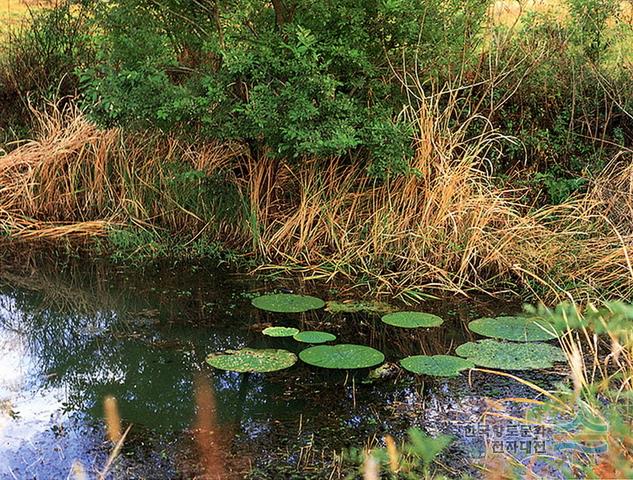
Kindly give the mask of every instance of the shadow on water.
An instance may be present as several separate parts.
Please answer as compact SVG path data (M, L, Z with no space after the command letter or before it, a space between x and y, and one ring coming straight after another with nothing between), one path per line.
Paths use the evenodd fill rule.
M480 415L485 395L530 394L513 390L500 380L486 381L499 390L493 393L469 386L466 379L423 383L395 368L386 378L366 384L367 370L350 377L344 372L319 371L300 363L288 370L266 375L214 371L204 363L207 353L246 346L284 348L297 352L303 347L291 339L272 339L259 333L270 324L332 331L343 342L366 344L382 350L390 363L408 355L447 353L471 337L465 326L467 320L480 314L516 310L517 306L458 301L433 302L418 308L438 313L448 321L443 328L420 331L400 330L384 325L373 315L313 313L294 316L275 316L255 310L249 303L255 293L282 287L309 293L319 292L319 286L287 282L270 282L201 266L176 268L168 265L137 271L117 268L104 262L80 262L70 265L38 264L36 268L4 269L0 274L0 360L4 366L0 375L0 400L2 404L0 431L0 478L67 478L74 460L80 460L90 473L99 470L109 453L101 421L103 397L115 396L124 424L133 424L124 451L113 472L125 478L194 478L202 469L195 448L195 382L208 383L215 407L213 421L219 425L226 478L243 478L249 470L268 478L281 478L301 470L300 478L323 478L324 472L341 474L340 450L352 446L362 447L368 438L402 434L412 424L431 430L453 413L466 422ZM453 469L467 469L468 455L456 451ZM337 290L329 285L328 296L334 298Z

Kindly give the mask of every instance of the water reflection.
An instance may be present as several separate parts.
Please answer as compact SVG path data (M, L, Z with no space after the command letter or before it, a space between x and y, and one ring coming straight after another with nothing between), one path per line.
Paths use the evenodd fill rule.
M420 393L403 384L403 377L389 378L375 384L363 384L364 371L352 382L345 373L315 370L300 364L286 371L264 375L214 371L203 361L208 353L243 346L285 348L297 352L303 347L290 339L273 339L259 334L270 323L334 332L342 342L367 344L383 351L390 362L411 354L446 353L469 337L460 311L451 311L455 304L440 304L432 307L447 319L446 328L417 332L388 328L375 317L357 314L325 315L321 312L283 318L257 311L250 306L251 292L271 288L251 278L205 269L162 267L141 272L120 271L103 264L78 264L60 271L55 265L41 265L36 271L1 273L0 300L0 399L3 403L0 457L0 477L17 473L37 478L66 478L74 459L80 459L92 472L102 464L108 451L101 425L103 397L115 396L124 424L134 424L127 441L126 472L136 471L132 461L141 465L140 477L161 478L149 472L186 471L191 457L182 454L196 419L196 382L208 382L213 401L213 421L223 433L225 450L240 451L240 459L252 454L256 463L277 451L286 451L285 462L292 462L294 452L321 448L330 452L348 446L362 446L367 437L404 431L411 422L407 416L392 413L405 392L417 395L410 409L424 409Z

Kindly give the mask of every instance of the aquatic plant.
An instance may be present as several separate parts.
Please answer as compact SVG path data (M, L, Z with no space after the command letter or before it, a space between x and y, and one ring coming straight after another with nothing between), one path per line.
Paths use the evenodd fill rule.
M291 337L299 333L299 329L293 327L289 327L271 326L273 327L268 327L262 331L263 334L268 336L275 337Z
M403 358L399 364L405 369L416 374L422 374L431 376L446 377L451 377L458 376L461 371L475 367L474 363L468 360L458 357L446 355L436 355L432 356L420 355Z
M389 325L404 328L436 327L443 323L443 319L438 316L429 313L410 311L405 311L403 312L397 312L385 315L380 319L385 323Z
M224 352L211 354L206 358L207 363L218 369L239 372L270 372L284 369L290 367L296 363L297 359L296 355L286 350L280 349L255 349L245 348L240 350L228 350Z
M473 332L483 336L506 340L530 342L548 340L558 338L552 326L542 319L517 316L502 316L494 318L480 318L469 323L468 328Z
M344 302L332 301L326 302L326 311L333 313L358 313L387 314L395 311L396 307L384 302L376 301L348 301Z
M336 345L321 345L308 348L299 353L299 358L306 363L318 367L333 369L353 369L373 367L383 362L385 358L383 354L377 350L367 346L352 344L340 344Z
M305 331L298 333L293 336L294 340L305 343L310 343L315 344L328 342L336 340L336 335L327 332L313 331Z
M321 308L325 306L325 302L317 297L293 294L268 294L253 299L251 303L256 307L263 310L279 313L298 313Z
M534 342L530 343L519 343L503 342L487 339L474 342L469 342L457 347L456 354L482 367L506 370L527 370L549 368L556 362L562 362L566 360L562 350L555 346L545 343Z

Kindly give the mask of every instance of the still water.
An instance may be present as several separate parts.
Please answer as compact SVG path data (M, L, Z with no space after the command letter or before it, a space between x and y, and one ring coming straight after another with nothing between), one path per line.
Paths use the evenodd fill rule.
M0 479L73 479L73 465L81 465L88 478L95 478L105 465L112 446L107 440L103 423L103 398L116 397L124 427L132 425L121 455L107 478L202 478L193 431L196 413L194 379L204 377L212 387L218 433L216 446L225 478L341 478L358 470L354 463L341 458L342 450L379 443L386 432L400 439L408 427L418 426L433 434L448 432L457 438L446 457L445 474L477 473L474 460L482 456L491 432L481 430L483 414L490 409L490 398L534 396L534 392L511 381L479 373L454 380L422 380L395 368L387 368L381 379L369 379L367 370L352 374L319 370L300 363L288 370L262 375L215 371L204 362L208 353L247 346L289 349L297 354L303 347L291 339L273 339L260 334L270 324L334 332L341 342L369 345L384 352L389 363L408 355L450 353L459 344L475 338L465 327L468 320L486 314L515 312L518 306L497 301L433 300L414 308L435 312L447 320L441 328L407 332L385 325L371 314L330 314L324 311L295 315L274 315L256 310L249 302L255 295L276 290L293 291L338 300L350 299L359 294L336 285L322 285L281 278L258 278L202 265L160 265L138 271L103 262L81 261L58 263L42 261L17 267L4 266L0 272ZM514 414L521 414L521 407L516 405Z

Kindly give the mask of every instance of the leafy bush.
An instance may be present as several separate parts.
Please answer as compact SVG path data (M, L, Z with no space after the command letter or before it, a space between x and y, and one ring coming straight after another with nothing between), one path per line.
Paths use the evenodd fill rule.
M84 69L82 76L86 99L93 108L94 115L105 124L119 124L180 130L210 138L247 140L253 153L299 159L305 156L354 156L358 151L370 152L372 173L379 175L407 170L406 160L411 154L411 128L400 113L409 102L402 87L404 71L415 63L427 80L446 78L472 56L482 28L488 0L435 0L305 1L267 3L259 0L205 4L201 2L128 0L103 4L96 16L98 61L94 67Z

